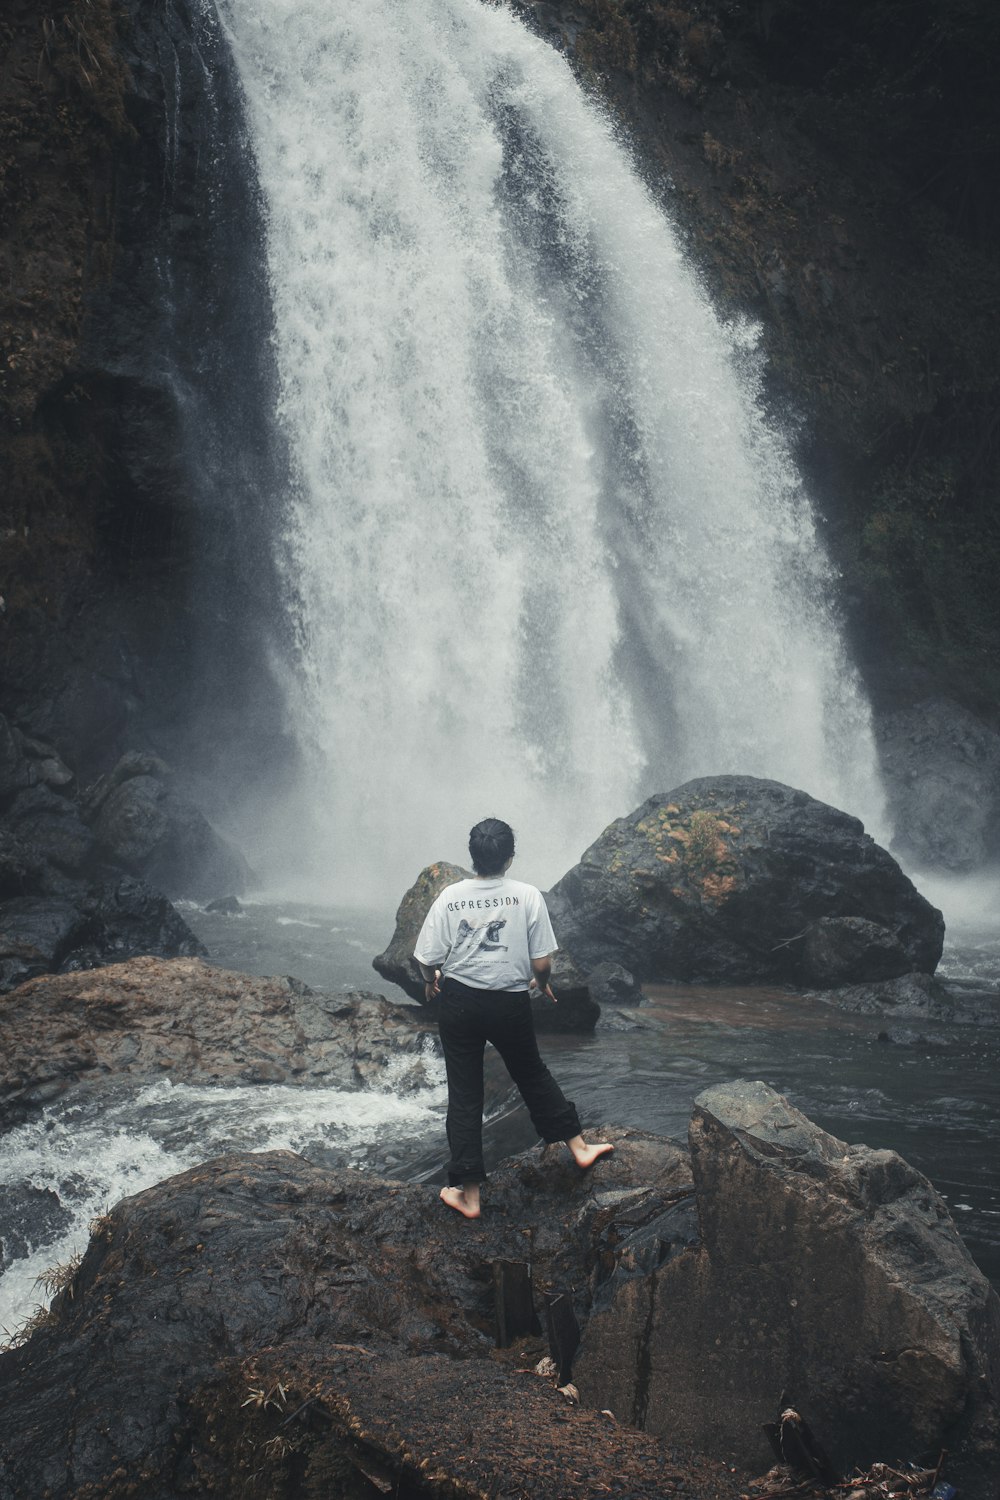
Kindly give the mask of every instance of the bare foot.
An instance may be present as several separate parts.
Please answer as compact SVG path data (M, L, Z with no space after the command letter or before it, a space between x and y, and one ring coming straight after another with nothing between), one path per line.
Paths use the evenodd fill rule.
M587 1143L581 1141L579 1145L572 1143L567 1143L578 1166L582 1169L590 1168L600 1157L613 1152L614 1148L613 1144L605 1142L597 1143Z
M440 1190L439 1197L446 1205L454 1209L468 1219L475 1219L480 1217L480 1206L478 1198L474 1200L466 1194L465 1189L445 1186Z

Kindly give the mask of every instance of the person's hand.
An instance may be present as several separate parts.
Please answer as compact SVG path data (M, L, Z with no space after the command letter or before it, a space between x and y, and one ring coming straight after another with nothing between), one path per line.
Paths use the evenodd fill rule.
M433 979L425 981L425 998L428 1003L432 1001L440 995L440 987L439 983L441 976L441 972L438 968L435 972Z
M534 977L531 981L529 988L534 988L539 994L548 998L554 1003L558 1003L557 999L552 990L549 982L543 988Z

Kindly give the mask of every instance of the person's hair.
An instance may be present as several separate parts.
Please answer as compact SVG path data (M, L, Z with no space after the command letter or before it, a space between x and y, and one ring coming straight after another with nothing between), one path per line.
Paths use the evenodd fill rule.
M469 837L469 851L474 870L480 876L500 875L514 853L515 845L513 830L507 823L495 818L486 818L472 828Z

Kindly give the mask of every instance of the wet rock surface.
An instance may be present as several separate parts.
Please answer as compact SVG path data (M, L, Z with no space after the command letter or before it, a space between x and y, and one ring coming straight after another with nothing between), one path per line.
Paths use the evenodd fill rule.
M129 877L61 888L50 894L11 898L0 904L0 993L6 993L38 975L95 968L125 960L137 954L198 955L206 950L164 895L138 880Z
M87 810L93 826L94 836L107 856L170 895L201 899L217 896L220 891L240 893L246 889L251 870L239 852L217 833L197 807L171 785L169 768L155 757L132 753L122 757L112 772L86 793Z
M142 954L168 956L205 954L205 950L163 892L196 895L243 887L250 873L245 861L211 826L199 810L172 785L169 769L155 756L130 751L111 772L81 793L74 776L47 742L32 739L0 714L0 994L40 974L97 967Z
M604 962L591 971L587 977L587 984L595 1001L601 1005L641 1005L643 998L641 987L635 976L618 964Z
M926 1180L893 1152L846 1145L819 1129L764 1084L739 1082L710 1089L697 1098L689 1135L700 1239L639 1273L625 1252L600 1290L573 1371L584 1401L610 1405L626 1419L708 1451L727 1451L749 1466L766 1463L761 1426L785 1402L800 1412L840 1472L889 1454L934 1462L946 1446L967 1494L988 1495L1000 1476L1000 1300L969 1257L941 1199Z
M998 1332L998 1300L973 1268L932 1189L896 1156L835 1143L761 1085L737 1085L701 1097L692 1126L692 1151L642 1132L605 1128L617 1150L583 1175L561 1147L539 1147L501 1165L489 1182L482 1219L470 1223L441 1206L433 1189L322 1169L284 1151L216 1159L122 1202L98 1223L81 1266L29 1343L0 1357L0 1495L163 1500L186 1494L473 1496L687 1496L716 1500L747 1490L733 1454L770 1466L757 1418L769 1419L785 1391L838 1453L909 1438L950 1444L968 1500L988 1500ZM519 1270L539 1313L561 1294L584 1328L572 1372L584 1405L572 1405L530 1370L545 1347L537 1333L518 1332L509 1348L497 1348L499 1288ZM891 1313L873 1357L864 1330ZM848 1305L840 1294L846 1281L866 1294ZM693 1432L713 1458L690 1459ZM796 1224L793 1206L815 1209Z
M877 979L906 970L933 973L941 954L944 926L942 915L921 896L890 855L865 834L860 821L784 784L750 777L728 776L696 779L667 794L650 798L630 815L612 823L546 897L559 936L584 968L615 961L642 979L729 982L804 982L823 987L844 983L843 975Z
M349 1466L372 1483L363 1494L436 1495L482 1500L500 1494L530 1500L593 1500L610 1495L626 1500L660 1500L673 1495L709 1500L735 1499L745 1478L719 1460L683 1454L618 1423L613 1416L572 1405L547 1382L523 1371L513 1376L490 1362L463 1363L432 1355L409 1357L348 1350L323 1357L312 1349L296 1351L297 1389L316 1397L329 1432L309 1446L307 1476L321 1475L327 1483ZM285 1368L283 1352L269 1353L245 1365L243 1377L271 1390ZM265 1431L278 1426L273 1417Z
M37 978L0 1001L4 1047L0 1070L0 1128L8 1127L77 1084L105 1086L125 1080L147 1082L165 1076L188 1083L210 1084L295 1082L349 1089L378 1079L392 1056L419 1052L430 1029L421 1019L375 995L323 995L292 979L254 977L212 967L197 958L162 959L147 956L85 973Z
M426 1002L424 984L412 955L422 924L433 901L447 886L471 877L471 872L444 861L426 866L404 896L397 911L394 933L388 947L372 961L374 969L420 1003L428 1015L436 1019L438 1006ZM551 985L557 1003L532 990L532 1011L537 1031L550 1033L592 1030L600 1016L600 1008L581 969L569 952L562 947L553 955Z
M933 699L881 716L876 725L881 765L886 778L890 816L896 831L893 846L911 864L962 872L978 869L1000 857L1000 732L957 703L944 699Z
M810 924L803 940L801 966L807 981L813 974L820 984L850 983L854 979L880 980L896 978L913 970L911 958L892 930L860 917L833 917L821 919Z
M399 986L412 998L423 1004L425 992L423 980L413 956L413 950L427 912L439 893L449 885L470 877L472 872L446 861L439 861L425 867L404 895L397 910L394 931L387 948L372 960L373 967L382 977Z
M1000 993L974 985L952 981L946 986L927 974L911 973L893 979L869 984L851 985L819 993L817 997L846 1011L904 1019L920 1019L943 1023L996 1025L1000 1017Z
M0 1358L4 1402L0 1425L0 1494L125 1497L135 1485L148 1500L185 1493L243 1495L250 1459L276 1485L306 1465L323 1494L369 1495L363 1476L391 1473L399 1494L485 1495L499 1473L514 1472L525 1496L603 1495L619 1471L622 1494L656 1496L665 1484L708 1497L735 1494L735 1478L719 1463L701 1465L714 1483L694 1487L661 1444L569 1404L542 1381L493 1360L493 1263L533 1259L536 1291L581 1275L591 1226L607 1222L635 1195L630 1186L641 1177L647 1193L674 1193L687 1177L685 1153L663 1141L618 1132L621 1160L586 1178L557 1147L534 1152L497 1173L484 1220L470 1225L440 1205L433 1190L322 1170L286 1152L228 1158L207 1164L121 1204L99 1227L69 1293L61 1295L53 1322L24 1347ZM291 1440L290 1452L261 1446L279 1435ZM280 1423L305 1404L309 1421Z
M0 708L17 715L89 781L132 745L155 746L177 764L207 773L222 765L232 783L273 771L287 749L271 653L278 633L271 499L287 472L271 413L274 381L263 233L234 70L215 16L186 0L151 7L138 0L14 0L4 10L4 73L0 83L0 211L5 231L0 253L0 341L5 351L0 407L0 470L4 475L5 547L0 582Z

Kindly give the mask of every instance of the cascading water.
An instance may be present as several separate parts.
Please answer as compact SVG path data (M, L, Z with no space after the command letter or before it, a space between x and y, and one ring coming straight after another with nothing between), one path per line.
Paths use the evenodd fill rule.
M99 1099L78 1096L44 1111L41 1117L6 1133L0 1171L0 1346L16 1332L34 1306L46 1303L45 1273L74 1259L86 1244L89 1225L115 1203L197 1163L231 1151L291 1150L327 1166L353 1166L380 1174L412 1171L428 1138L440 1132L445 1091L443 1062L428 1043L421 1052L391 1057L376 1087L351 1091L276 1085L252 1088L172 1084L168 1079L137 1090L122 1086Z
M523 873L543 884L561 874L612 817L691 776L736 771L777 777L858 814L878 831L882 804L867 705L840 643L830 604L832 580L788 449L761 407L754 329L720 323L608 120L584 95L564 60L500 5L458 0L217 0L241 79L265 207L283 421L295 462L283 566L299 651L290 714L316 774L307 816L295 820L295 863L301 872L311 843L338 894L396 893L431 857L461 857L470 822L496 812L519 829Z

